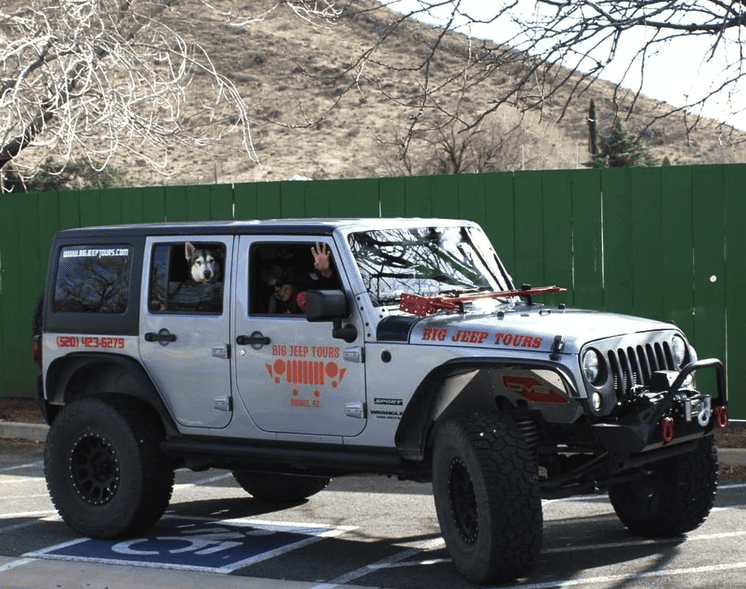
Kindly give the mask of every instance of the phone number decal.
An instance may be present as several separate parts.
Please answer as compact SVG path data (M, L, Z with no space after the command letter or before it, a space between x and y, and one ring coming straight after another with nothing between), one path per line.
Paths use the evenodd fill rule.
M96 349L125 349L125 339L121 337L78 336L60 336L56 338L56 345L61 348L75 348L80 347Z

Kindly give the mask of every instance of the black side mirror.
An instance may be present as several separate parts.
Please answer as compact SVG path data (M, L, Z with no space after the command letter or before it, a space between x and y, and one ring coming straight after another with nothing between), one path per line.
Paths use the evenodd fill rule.
M308 290L306 296L305 317L310 322L333 321L332 337L343 340L349 343L353 342L357 337L358 332L354 325L342 326L342 320L350 315L348 300L344 292L340 290Z
M308 290L306 293L306 300L305 313L306 319L310 322L328 321L337 318L342 319L349 316L349 308L347 299L344 292L340 290Z

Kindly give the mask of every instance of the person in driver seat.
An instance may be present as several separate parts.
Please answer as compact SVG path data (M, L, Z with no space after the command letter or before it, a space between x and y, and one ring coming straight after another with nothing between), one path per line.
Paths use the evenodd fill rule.
M285 268L278 266L273 266L264 270L261 275L262 283L274 289L274 293L270 297L268 308L269 313L303 314L305 310L305 290L312 288L328 288L333 286L333 275L330 264L330 253L327 244L316 243L311 249L316 273L310 274L293 267Z

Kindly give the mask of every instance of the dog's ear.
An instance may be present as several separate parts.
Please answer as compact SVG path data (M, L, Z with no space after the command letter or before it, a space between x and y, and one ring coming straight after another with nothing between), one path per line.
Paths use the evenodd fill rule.
M191 258L194 253L196 248L190 242L186 242L185 245L185 255L187 260L191 259Z

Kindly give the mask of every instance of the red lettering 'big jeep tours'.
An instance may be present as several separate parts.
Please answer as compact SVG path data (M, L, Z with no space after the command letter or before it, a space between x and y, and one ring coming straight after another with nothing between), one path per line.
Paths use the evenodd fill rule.
M50 426L44 467L50 496L64 521L81 534L104 539L136 533L153 525L165 511L171 495L175 469L227 468L250 495L269 501L298 501L324 489L330 478L355 473L379 473L432 483L438 521L455 567L468 579L480 583L510 580L527 574L542 549L542 499L607 490L616 514L631 531L647 536L676 536L696 528L707 518L716 493L717 459L712 430L727 423L727 403L723 365L716 359L700 360L682 332L673 325L633 317L540 304L534 298L563 289L516 287L478 224L435 219L312 219L270 221L178 223L87 228L62 231L55 237L35 344L40 368L39 403ZM717 391L698 391L694 378L700 370L714 371Z

